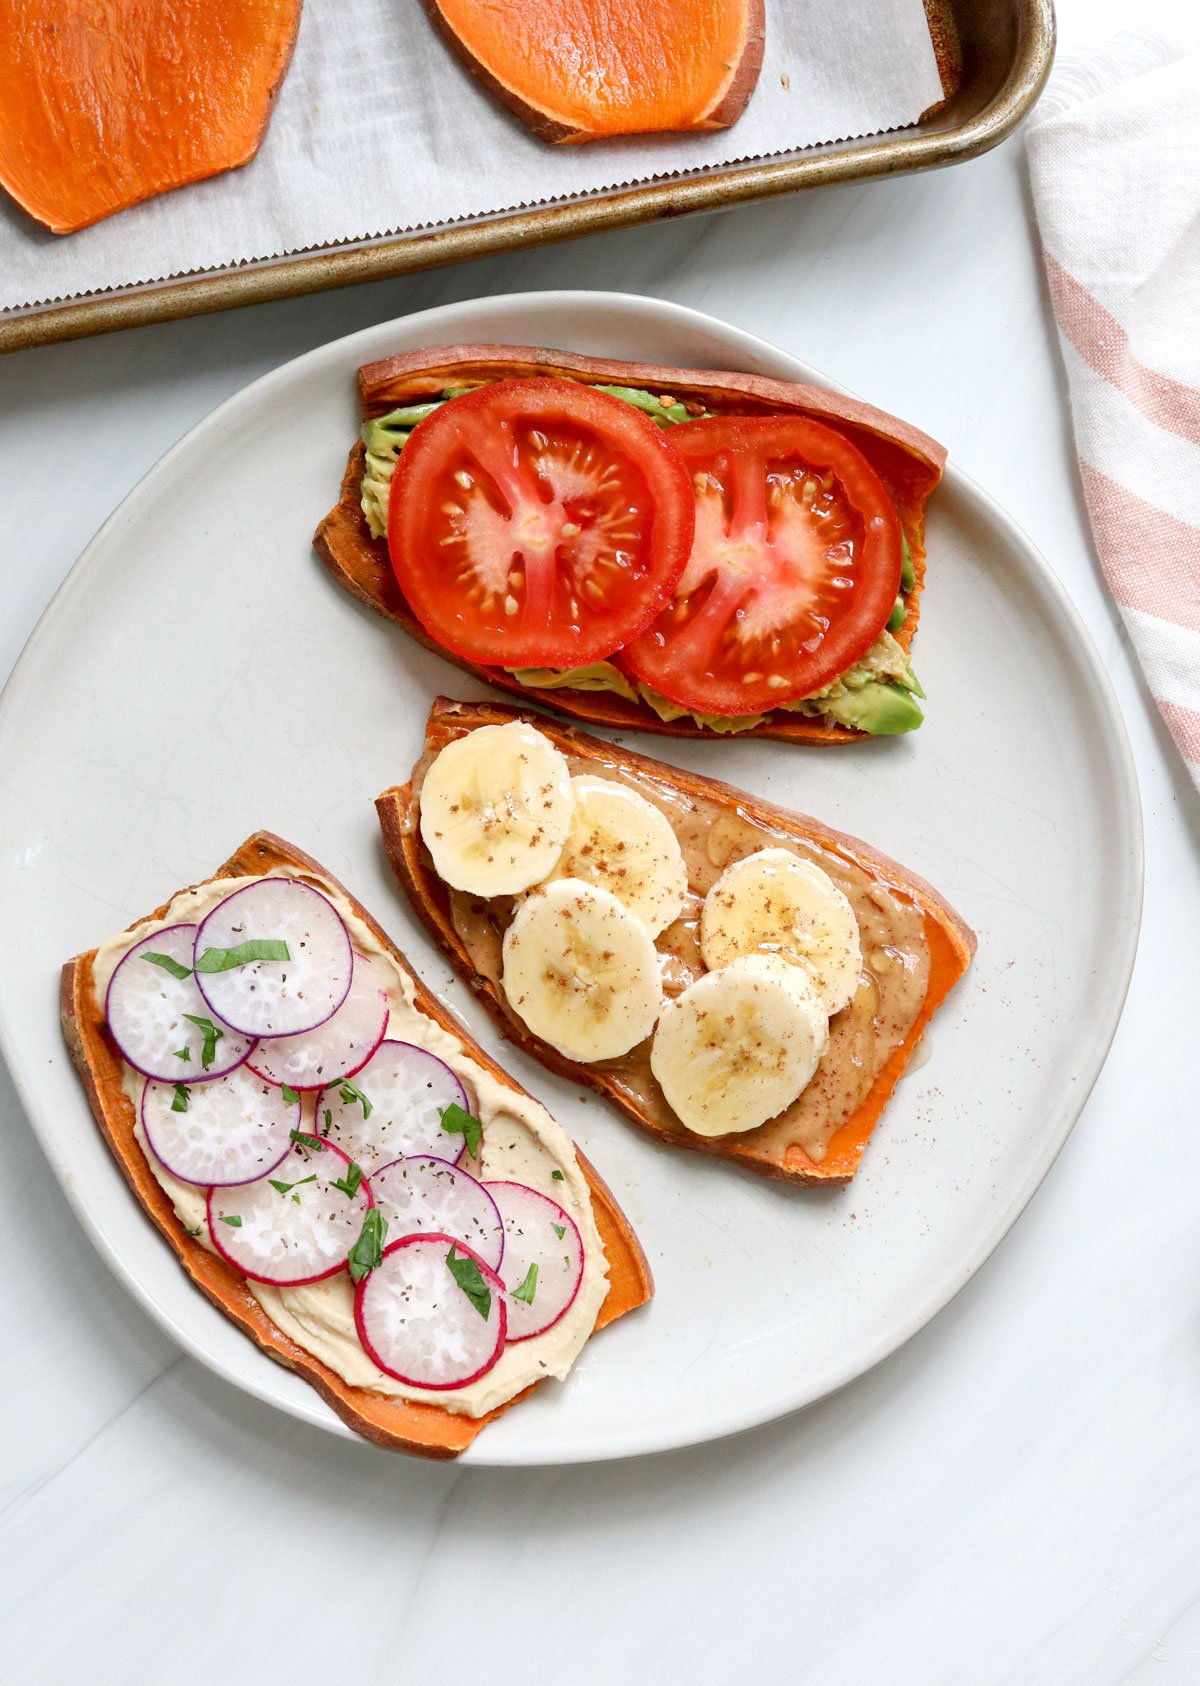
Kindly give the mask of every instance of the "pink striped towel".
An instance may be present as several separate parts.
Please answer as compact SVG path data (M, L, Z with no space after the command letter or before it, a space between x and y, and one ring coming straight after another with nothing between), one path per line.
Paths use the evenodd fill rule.
M1078 459L1098 557L1127 625L1154 697L1196 783L1200 783L1200 56L1158 36L1127 33L1101 52L1061 64L1028 130L1028 157L1046 270L1068 377Z

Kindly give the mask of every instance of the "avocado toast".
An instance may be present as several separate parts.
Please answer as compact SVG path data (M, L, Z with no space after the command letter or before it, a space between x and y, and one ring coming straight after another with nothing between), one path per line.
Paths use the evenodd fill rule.
M531 347L464 345L417 352L368 365L359 371L358 389L365 425L349 457L336 508L319 524L315 550L336 581L354 597L399 624L411 636L489 685L592 725L630 728L671 736L710 737L736 732L816 744L853 743L866 735L904 732L920 724L922 693L909 664L925 578L925 503L940 479L946 452L919 430L860 401L822 389L749 375L620 363ZM422 425L455 401L501 383L568 384L618 399L647 417L679 446L698 424L769 430L771 423L809 425L823 438L835 434L845 448L841 455L869 480L896 531L888 565L896 569L852 660L830 672L827 663L807 695L795 696L784 680L767 673L766 686L779 682L784 700L778 707L756 672L742 671L754 707L731 706L728 687L720 693L721 708L706 710L684 685L691 703L672 698L644 676L658 671L650 634L622 647L614 655L577 664L534 664L517 659L474 660L460 642L455 648L414 607L397 576L387 540L391 496L399 465L406 469L409 440L423 440ZM764 461L769 498L779 515L822 511L822 503L845 491L845 470L826 465L781 486L777 461ZM801 592L814 548L812 531L801 523L797 544L785 559L791 592ZM454 537L430 538L426 533L407 577L414 580L439 565L440 547ZM698 486L713 480L708 468L688 469ZM814 607L806 624L825 625L829 612ZM763 645L766 665L780 638L770 633ZM755 617L737 612L744 627ZM840 549L849 555L852 533Z

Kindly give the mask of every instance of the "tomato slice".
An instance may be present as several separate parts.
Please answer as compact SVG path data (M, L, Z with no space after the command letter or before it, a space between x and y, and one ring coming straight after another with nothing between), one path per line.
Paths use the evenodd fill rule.
M567 668L603 659L645 629L668 603L689 554L695 522L690 476L667 434L630 404L575 382L538 378L492 384L451 400L420 422L400 454L389 497L389 551L400 589L423 626L451 653L482 664Z
M696 712L729 715L759 712L811 694L832 682L869 649L887 622L899 591L902 556L901 528L895 506L871 464L844 435L806 417L718 417L678 425L671 435L692 476L696 506L694 544L671 604L649 629L623 652L622 662L639 678L667 698Z

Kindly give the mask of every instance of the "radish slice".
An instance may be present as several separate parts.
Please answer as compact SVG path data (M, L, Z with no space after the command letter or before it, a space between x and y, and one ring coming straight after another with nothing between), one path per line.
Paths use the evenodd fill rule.
M242 1067L214 1081L185 1086L148 1080L143 1089L141 1108L143 1131L156 1157L175 1177L194 1184L226 1186L247 1183L268 1173L285 1157L291 1146L290 1131L300 1127L300 1101L287 1103L279 1090Z
M488 1182L483 1185L495 1200L503 1221L505 1242L501 1273L507 1293L509 1342L530 1339L553 1326L567 1311L577 1295L583 1273L584 1251L578 1228L569 1215L552 1200L525 1185L513 1182Z
M211 1188L208 1200L208 1226L216 1250L247 1277L274 1285L291 1286L322 1280L344 1267L372 1202L368 1183L363 1178L352 1195L333 1185L338 1179L354 1187L348 1156L327 1143L318 1151L298 1143L271 1175L233 1189Z
M241 1035L219 1020L215 1021L191 974L197 925L181 924L156 931L132 947L114 969L106 995L105 1014L112 1037L126 1063L146 1076L172 1082L217 1078L240 1065L253 1045L253 1037ZM205 1068L201 1062L207 1044L204 1026L193 1023L194 1018L214 1023L217 1038L208 1037L210 1064ZM188 975L177 978L150 956L161 956L188 970Z
M381 1264L360 1282L355 1301L356 1326L364 1349L381 1370L402 1382L426 1389L441 1390L464 1386L478 1379L494 1365L504 1345L507 1319L503 1284L494 1271L458 1239L439 1234L408 1236L386 1247ZM448 1260L452 1249L456 1263L476 1266L476 1281L487 1293L486 1317L452 1273Z
M328 899L310 886L293 878L262 878L226 897L200 924L195 943L196 980L206 1003L235 1029L254 1036L289 1036L312 1030L332 1016L346 999L352 981L353 955L347 927ZM285 943L288 960L250 960L219 971L203 971L206 955L234 951L246 944L265 940Z
M493 1269L498 1269L504 1252L504 1232L499 1210L485 1187L466 1171L430 1154L398 1159L371 1174L373 1202L388 1220L388 1234L395 1238L429 1232L442 1233L460 1240Z
M299 1090L319 1089L333 1081L353 1076L372 1056L384 1038L389 1016L387 993L382 976L367 957L355 953L350 991L341 1007L317 1029L291 1036L264 1038L253 1048L253 1055L247 1062L249 1068L271 1083Z
M457 1077L439 1058L412 1044L385 1039L369 1062L356 1074L351 1085L331 1086L317 1100L318 1131L343 1147L369 1175L394 1159L446 1150L460 1158L465 1150L464 1137L443 1132L440 1113L449 1104L467 1107L467 1095Z

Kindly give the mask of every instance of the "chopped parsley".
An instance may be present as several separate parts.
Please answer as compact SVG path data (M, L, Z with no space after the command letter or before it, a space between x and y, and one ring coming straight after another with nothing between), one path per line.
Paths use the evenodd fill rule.
M354 1198L358 1191L363 1179L363 1173L361 1168L357 1163L350 1161L345 1177L334 1180L330 1186L342 1192L349 1198Z
M565 1236L565 1225L560 1225L553 1222L552 1227L560 1240Z
M538 1266L535 1262L530 1265L525 1277L519 1287L512 1291L512 1298L532 1306L535 1297L538 1275Z
M174 1057L188 1064L191 1058L190 1049L185 1045L178 1050L174 1051Z
M551 1174L553 1180L558 1181L564 1181L564 1173L559 1169L554 1169Z
M178 1113L186 1113L189 1105L189 1097L187 1087L181 1083L175 1083L174 1088L174 1097L171 1104L171 1111Z
M327 1136L331 1131L332 1115L330 1109L324 1109L322 1115L323 1120L322 1129L322 1133Z
M389 1225L379 1208L371 1208L365 1215L361 1233L348 1254L348 1266L354 1282L360 1281L381 1263L384 1238Z
M226 1215L222 1214L221 1221L231 1227L242 1227L242 1219L240 1215Z
M207 948L196 961L195 970L197 974L215 974L238 968L244 965L265 961L287 961L291 958L287 943L279 939L262 938L248 940L230 948Z
M282 1097L285 1103L289 1105L294 1105L299 1103L300 1099L299 1093L284 1083L281 1087Z
M491 1302L491 1291L484 1280L478 1262L471 1258L462 1258L457 1256L453 1242L446 1257L446 1263L459 1289L464 1293L480 1316L486 1320L490 1316Z
M158 952L150 952L140 956L144 960L158 966L178 980L183 979L191 975L191 968L183 965L168 954Z
M305 1184L317 1181L315 1173L294 1182L272 1179L268 1179L270 1185L281 1194L286 1194ZM295 1197L298 1204L298 1197Z
M211 1020L206 1017L184 1014L185 1019L196 1026L201 1031L203 1038L203 1046L201 1058L202 1068L206 1070L210 1067L215 1057L216 1045L219 1040L223 1039L224 1031L215 1026Z
M307 1156L307 1150L324 1151L325 1143L319 1138L294 1129L289 1132L290 1138L302 1151Z
M361 1104L363 1112L364 1121L369 1118L374 1109L371 1101L358 1087L348 1080L339 1084L339 1091L342 1101L347 1105Z
M481 1122L457 1103L450 1103L440 1110L441 1128L446 1133L464 1135L468 1152L472 1158L478 1159L483 1126Z

